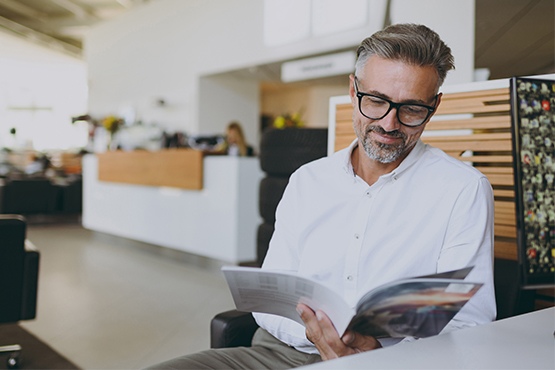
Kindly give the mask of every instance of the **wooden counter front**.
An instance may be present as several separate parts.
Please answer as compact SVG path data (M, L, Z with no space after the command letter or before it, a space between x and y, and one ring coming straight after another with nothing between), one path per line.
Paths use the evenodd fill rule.
M139 150L130 152L120 151L115 151L97 154L98 158L98 180L103 181L152 186L164 186L195 190L201 190L203 186L203 152L190 149L172 149L153 152Z

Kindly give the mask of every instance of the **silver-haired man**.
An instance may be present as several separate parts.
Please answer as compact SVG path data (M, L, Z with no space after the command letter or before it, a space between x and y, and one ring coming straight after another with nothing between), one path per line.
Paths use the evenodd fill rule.
M263 268L292 270L303 276L318 280L333 289L353 306L364 293L375 287L401 278L433 274L474 266L469 278L485 284L444 329L448 331L493 321L496 314L492 272L493 246L493 193L487 178L475 169L422 142L420 136L440 103L442 95L439 90L448 71L454 67L451 51L435 32L422 25L402 24L390 26L363 41L359 48L355 74L350 76L350 95L354 109L353 124L357 138L349 147L330 156L305 165L293 174L277 210L275 230ZM285 369L396 344L396 339L379 340L349 330L341 338L324 312L315 312L300 303L297 308L305 326L283 317L259 313L253 314L260 328L255 334L252 347L210 350L162 363L156 368L211 369Z

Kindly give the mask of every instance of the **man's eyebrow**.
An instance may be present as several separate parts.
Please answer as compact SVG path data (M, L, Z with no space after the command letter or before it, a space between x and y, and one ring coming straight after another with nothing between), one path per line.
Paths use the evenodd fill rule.
M413 104L428 105L430 104L420 99L405 99L405 100L397 102L395 103L409 104ZM393 101L389 96L378 91L374 90L369 90L371 91L365 92L365 93L377 96L388 100Z

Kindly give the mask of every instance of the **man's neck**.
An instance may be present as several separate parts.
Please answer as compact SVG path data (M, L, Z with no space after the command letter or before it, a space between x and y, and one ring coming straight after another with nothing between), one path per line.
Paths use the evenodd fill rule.
M364 180L367 184L371 186L383 175L391 172L400 165L400 164L406 157L412 149L405 153L396 161L389 163L383 163L373 159L369 158L359 144L353 150L351 154L351 161L355 174Z

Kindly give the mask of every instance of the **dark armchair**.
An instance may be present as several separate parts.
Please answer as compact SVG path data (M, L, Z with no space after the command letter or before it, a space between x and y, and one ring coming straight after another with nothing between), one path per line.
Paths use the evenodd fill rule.
M48 214L52 213L57 209L60 195L60 189L52 184L49 179L41 177L20 177L22 178L7 179L0 184L0 213L5 214Z
M13 323L23 320L33 319L36 315L36 308L38 281L39 259L39 253L30 241L26 240L26 222L23 217L15 215L0 215L0 294L2 298L0 306L0 323ZM18 344L0 347L0 353L7 352L12 353L8 360L8 369L17 367L19 353L22 349Z
M242 312L235 310L230 310L219 314L214 317L211 322L211 330L210 334L211 342L211 348L224 348L244 346L245 347L250 347L254 334L258 327L251 313Z

